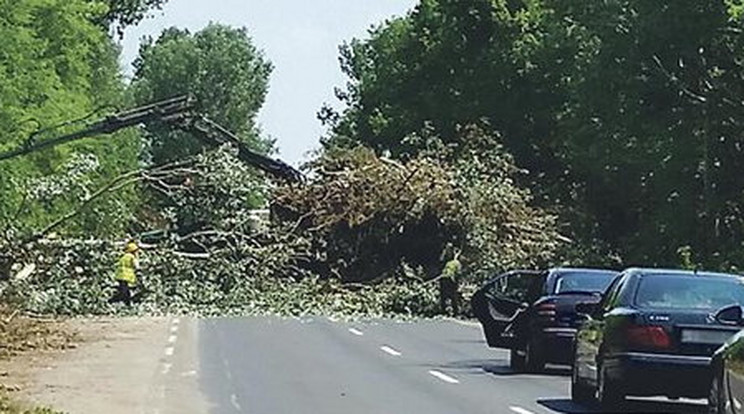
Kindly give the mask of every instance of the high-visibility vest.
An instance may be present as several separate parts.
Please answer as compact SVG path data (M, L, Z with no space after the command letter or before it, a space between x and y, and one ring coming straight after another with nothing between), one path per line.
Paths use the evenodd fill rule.
M132 253L125 253L119 260L117 267L116 274L116 280L124 281L128 283L130 286L134 286L136 283L135 266L135 255Z
M452 259L446 263L443 269L442 273L442 277L447 278L453 279L453 280L457 278L462 269L462 265L458 259Z

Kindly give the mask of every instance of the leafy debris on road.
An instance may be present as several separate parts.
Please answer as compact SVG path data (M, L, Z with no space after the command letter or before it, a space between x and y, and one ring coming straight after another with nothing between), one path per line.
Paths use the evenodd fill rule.
M495 271L514 266L539 266L551 260L561 242L553 216L532 206L529 192L517 187L512 177L519 173L508 154L497 151L499 143L476 128L465 128L460 132L479 148L484 140L496 149L487 156L470 155L467 162L455 162L444 146L406 161L391 161L363 147L327 151L307 166L308 183L266 188L226 149L198 157L186 170L178 170L173 177L159 177L169 198L160 206L167 213L152 221L166 223L165 235L141 254L140 285L144 299L129 311L107 302L113 291L113 270L123 241L58 237L19 242L1 268L8 269L2 284L2 297L35 314L68 315L91 315L116 313L226 315L263 314L298 315L323 314L362 316L436 316L439 312L436 279L444 262L443 252L449 244L461 249L467 271L460 284L466 293ZM273 219L258 226L252 214L250 196L269 198Z

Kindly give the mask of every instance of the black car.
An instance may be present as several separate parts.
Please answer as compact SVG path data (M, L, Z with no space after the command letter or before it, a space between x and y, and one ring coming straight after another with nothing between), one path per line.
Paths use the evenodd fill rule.
M471 302L474 314L482 324L487 343L491 347L511 349L510 364L515 371L540 371L546 363L569 364L573 361L573 344L577 326L581 321L575 310L576 303L598 303L602 293L618 273L610 270L569 268L556 268L544 271L515 270L499 275L491 279L473 295Z
M582 402L597 398L604 408L617 408L627 395L703 398L707 396L712 372L710 366L712 354L740 328L722 322L716 311L734 304L744 304L744 280L736 275L657 269L630 269L625 271L613 282L600 303L579 305L577 310L586 314L588 319L577 332L571 390L572 400Z
M712 370L712 378L709 393L709 405L711 414L739 414L744 413L744 330L740 330L714 353L711 364ZM744 324L741 306L736 306L724 309L718 313L717 320L741 328Z

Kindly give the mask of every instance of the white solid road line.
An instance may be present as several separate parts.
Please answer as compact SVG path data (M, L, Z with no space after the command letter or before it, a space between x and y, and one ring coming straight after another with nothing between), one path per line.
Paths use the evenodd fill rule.
M459 380L458 380L443 373L439 371L433 370L429 370L429 374L439 379L448 383L455 384L459 383Z
M363 332L355 328L348 328L349 332L355 335L359 336L363 336L364 334Z
M380 349L385 352L393 356L398 356L402 355L401 352L398 351L388 346L381 346Z
M510 406L509 409L518 414L536 414L526 409L516 406Z

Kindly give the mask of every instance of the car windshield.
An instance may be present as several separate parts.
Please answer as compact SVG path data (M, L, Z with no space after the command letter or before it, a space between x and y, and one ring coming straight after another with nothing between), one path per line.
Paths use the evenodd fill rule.
M605 273L597 272L571 272L560 275L556 282L554 293L558 294L568 292L604 292L614 278L615 274L610 272Z
M702 309L709 310L716 309L733 304L744 304L744 279L736 277L727 278L695 276L659 275L645 275L641 280L635 298L635 303L638 307L647 308L692 309Z

